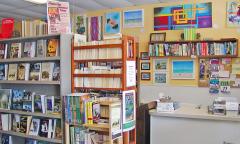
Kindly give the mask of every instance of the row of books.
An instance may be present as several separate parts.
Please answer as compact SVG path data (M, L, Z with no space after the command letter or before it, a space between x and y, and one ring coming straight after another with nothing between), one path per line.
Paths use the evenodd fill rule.
M188 29L184 29L184 40L196 40L196 28L186 28Z
M237 55L237 43L235 42L228 42L218 43L214 43L208 42L210 43L203 42L201 43L180 43L182 44L177 43L171 44L167 43L163 44L150 44L149 47L149 56L191 56L193 55L198 56L202 56L221 55Z
M37 94L34 92L22 90L12 89L0 89L0 109L18 110L21 111L32 112L48 114L60 114L61 110L61 100L60 96L49 96L45 95Z
M6 59L21 58L25 58L44 57L51 57L58 56L59 54L59 40L57 39L39 39L41 40L33 41L28 41L23 43L17 42L12 43L8 44L9 43L1 43L0 46L0 59Z
M122 49L120 48L97 48L95 49L89 49L75 50L74 53L74 59L77 60L94 59L121 59L122 57Z
M13 139L14 138L10 135L5 134L1 134L0 137L0 143L3 144L14 144ZM24 144L50 144L48 142L35 140L31 139L25 139L25 140Z
M90 46L94 45L98 46L99 45L114 44L121 44L122 42L122 40L120 39L109 39L109 40L95 41L83 42L83 40L80 44L79 42L79 45L76 46Z
M17 114L5 114L1 113L0 115L1 121L0 125L0 129L4 131L10 131L22 133L28 135L44 137L46 138L61 139L62 134L61 133L61 121L56 119L38 118L30 116L21 115Z
M109 111L109 107L104 106L104 103L109 103L120 102L119 98L115 97L105 97L95 98L95 96L90 96L90 94L86 93L80 93L76 94L77 93L70 95L64 97L65 113L65 119L67 123L76 125L81 124L109 124L109 119L110 115Z
M89 88L87 87L102 88L121 88L122 86L121 78L101 78L93 77L95 78L87 77L75 77L74 80L74 86L77 87L84 87Z
M59 81L60 79L60 67L59 63L53 62L46 62L42 63L29 63L11 64L0 64L0 80L22 80L29 81L27 80L34 81Z
M109 136L107 135L102 135L98 133L92 132L82 127L70 127L70 140L71 144L102 144L109 143Z
M47 35L48 33L48 27L47 22L39 20L33 20L35 21L27 20L22 20L21 27L22 25L22 37L27 37L36 36Z
M74 73L77 74L121 74L122 70L121 68L111 68L107 66L92 66L90 67L83 67L80 69L75 69Z

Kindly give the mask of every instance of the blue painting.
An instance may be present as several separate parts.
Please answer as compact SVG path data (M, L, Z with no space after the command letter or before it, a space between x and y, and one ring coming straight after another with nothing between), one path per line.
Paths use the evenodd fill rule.
M136 10L124 11L123 16L124 18L123 19L124 23L123 24L124 28L142 27L144 26L144 12L141 8L140 10Z
M194 62L193 60L173 60L172 63L172 79L195 79L195 75Z
M106 13L105 18L105 33L108 34L113 34L120 33L121 25L121 21L120 23L121 16L120 12L113 12L109 13Z

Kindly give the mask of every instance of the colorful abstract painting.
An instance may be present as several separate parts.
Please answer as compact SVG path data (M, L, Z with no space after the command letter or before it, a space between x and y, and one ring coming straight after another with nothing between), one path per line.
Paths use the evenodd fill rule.
M232 0L234 1L229 1L227 5L227 26L230 27L239 27L240 25L240 1L238 0Z
M154 29L155 31L164 30L177 30L187 28L207 28L212 27L212 3L199 3L197 4L186 4L175 6L162 7L154 8Z
M121 24L120 19L121 21L121 13L119 12L113 12L109 13L106 13L105 18L105 33L108 34L113 34L120 33Z
M134 10L124 11L123 14L123 27L126 28L142 27L144 26L144 10L142 9L138 10Z

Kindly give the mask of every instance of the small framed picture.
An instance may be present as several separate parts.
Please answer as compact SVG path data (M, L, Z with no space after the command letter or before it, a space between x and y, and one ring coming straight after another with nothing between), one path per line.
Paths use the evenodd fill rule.
M154 75L154 83L157 84L166 84L167 82L167 73L161 72L155 72Z
M142 72L141 75L141 80L150 80L151 79L151 75L150 72Z
M167 69L168 64L168 60L166 59L154 59L153 61L154 71L167 71L168 67Z
M164 42L166 38L166 33L151 33L150 36L150 42Z
M150 60L150 58L148 52L141 52L140 55L141 60Z
M150 62L142 62L141 65L141 70L150 70Z

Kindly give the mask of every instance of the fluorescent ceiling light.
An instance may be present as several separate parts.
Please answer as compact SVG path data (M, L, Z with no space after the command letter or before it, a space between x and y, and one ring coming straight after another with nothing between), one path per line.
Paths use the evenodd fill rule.
M24 0L30 2L37 4L43 4L47 3L47 0Z

